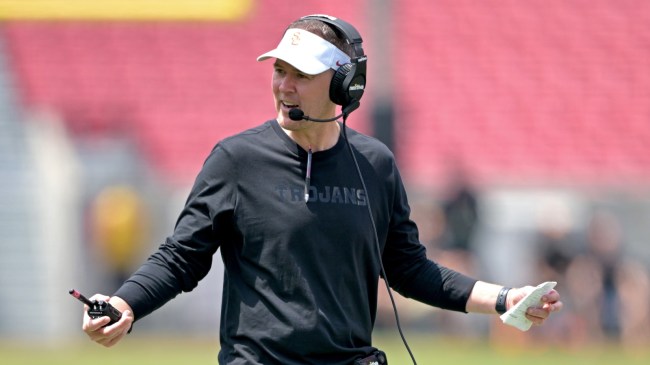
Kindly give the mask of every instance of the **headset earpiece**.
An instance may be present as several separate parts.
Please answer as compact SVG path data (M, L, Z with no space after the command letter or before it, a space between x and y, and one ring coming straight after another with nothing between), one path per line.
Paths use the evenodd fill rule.
M351 101L348 94L346 85L346 79L350 78L349 76L353 74L353 70L354 66L352 63L347 63L341 66L336 70L331 82L329 92L330 98L335 104L342 105L346 105Z

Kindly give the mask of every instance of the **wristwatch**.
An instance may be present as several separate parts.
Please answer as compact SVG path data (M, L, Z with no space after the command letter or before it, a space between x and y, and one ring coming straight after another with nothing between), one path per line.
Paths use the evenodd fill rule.
M504 314L507 310L506 300L508 292L512 289L509 287L503 287L499 292L497 298L495 308L496 312L500 314Z

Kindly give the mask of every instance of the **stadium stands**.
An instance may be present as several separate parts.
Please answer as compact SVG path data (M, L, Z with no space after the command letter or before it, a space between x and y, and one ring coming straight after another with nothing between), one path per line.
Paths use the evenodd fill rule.
M434 1L414 0L407 6L395 6L393 63L397 113L395 150L406 179L424 187L444 178L452 163L462 163L473 178L482 183L641 183L650 181L650 108L648 60L649 12L613 2L598 2L584 10L581 2L547 4L507 2ZM87 137L114 133L127 134L141 143L143 153L167 176L190 179L217 139L272 117L268 67L255 65L255 57L275 42L279 28L302 12L311 12L306 4L304 10L269 6L260 1L254 14L242 21L226 23L112 22L13 22L3 25L25 107L50 107L63 114L72 132ZM366 106L355 114L354 127L368 132L373 83L370 79ZM341 1L334 1L347 10L339 16L355 19L367 40L373 32L364 28L362 4L351 9ZM271 10L278 18L272 22L264 17Z
M650 176L650 75L648 71L650 22L648 5L600 1L588 4L580 1L519 3L515 1L490 2L414 0L408 6L396 7L395 18L398 49L393 60L399 68L400 87L395 97L403 118L396 146L405 170L413 178L423 183L434 181L446 172L444 159L460 160L474 177L491 182L516 182L600 184L646 182Z
M309 10L295 13L295 9L276 10L277 20L272 22L253 19L249 22L218 23L210 22L33 22L23 21L4 24L4 29L23 104L26 109L50 109L62 114L70 131L79 138L95 138L110 135L126 136L138 142L144 155L165 178L184 184L192 180L209 151L219 139L274 117L270 85L270 64L258 64L254 59L277 42L286 23Z

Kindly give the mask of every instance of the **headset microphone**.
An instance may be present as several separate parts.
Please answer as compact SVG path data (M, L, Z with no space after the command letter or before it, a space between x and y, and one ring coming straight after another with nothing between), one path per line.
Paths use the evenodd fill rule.
M331 122L348 115L353 111L357 109L360 105L359 101L353 100L351 103L342 109L342 113L332 118L324 119L319 119L306 116L302 110L298 108L292 108L289 112L289 119L296 121L304 120L316 122Z
M304 120L318 122L329 122L334 121L340 118L343 114L341 114L332 118L326 119L322 119L312 118L308 116L306 116L302 110L297 108L294 108L289 111L289 116L291 120L297 121Z

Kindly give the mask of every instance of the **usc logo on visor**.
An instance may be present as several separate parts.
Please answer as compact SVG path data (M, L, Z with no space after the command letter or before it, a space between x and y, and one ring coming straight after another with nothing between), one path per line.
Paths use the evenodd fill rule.
M300 42L300 32L294 32L291 39L291 44L294 45L298 45Z

